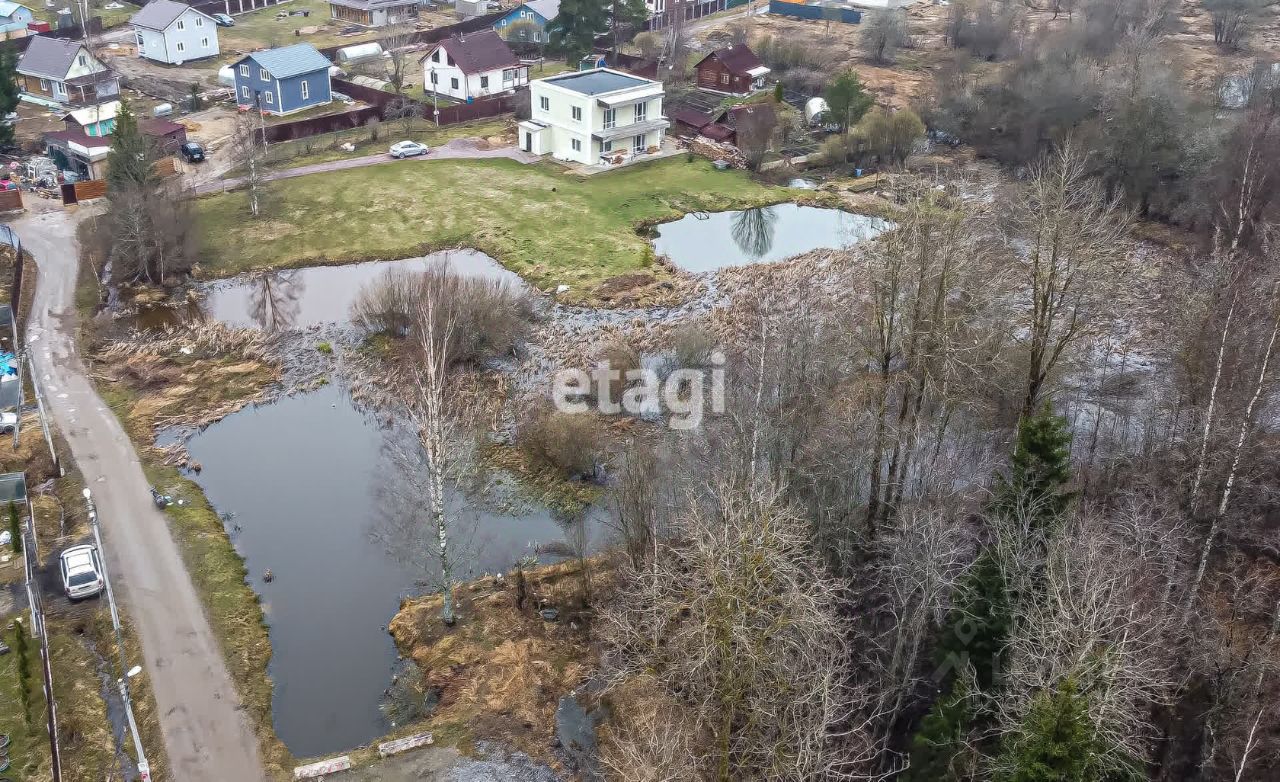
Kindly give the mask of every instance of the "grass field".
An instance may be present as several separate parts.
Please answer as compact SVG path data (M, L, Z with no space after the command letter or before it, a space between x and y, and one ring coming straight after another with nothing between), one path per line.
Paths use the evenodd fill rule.
M203 238L203 276L226 276L252 269L411 256L442 248L463 246L481 249L540 287L571 284L576 298L607 278L642 268L647 240L636 231L644 224L675 218L692 211L717 211L790 200L795 192L758 183L744 173L716 171L707 160L678 157L585 178L569 175L553 164L524 165L510 160L445 160L369 167L282 180L272 184L272 214L264 219L249 220L244 192L213 195L199 200L196 209Z

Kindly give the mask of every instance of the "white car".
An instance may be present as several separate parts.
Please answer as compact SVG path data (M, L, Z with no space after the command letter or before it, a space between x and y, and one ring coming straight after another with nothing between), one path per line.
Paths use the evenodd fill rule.
M395 144L390 147L390 155L394 158L400 159L402 158L427 154L429 151L429 146L413 141L402 141Z
M104 581L98 553L93 545L81 545L69 548L63 551L60 557L61 573L65 592L69 599L75 600L98 595L104 588Z

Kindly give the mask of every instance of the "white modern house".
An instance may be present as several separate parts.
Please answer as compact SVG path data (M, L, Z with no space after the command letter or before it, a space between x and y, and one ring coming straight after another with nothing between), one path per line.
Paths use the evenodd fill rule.
M489 29L444 39L430 47L419 61L423 70L424 91L427 95L436 94L464 101L513 91L528 84L528 67L522 64L500 36Z
M134 31L139 56L159 62L178 65L188 61L215 56L220 53L216 21L210 16L188 5L172 0L153 0L131 17L130 23Z
M549 154L557 159L587 164L622 164L659 149L670 123L662 114L663 87L662 83L619 71L604 68L558 75L530 82L531 118L518 124L520 149L536 154Z

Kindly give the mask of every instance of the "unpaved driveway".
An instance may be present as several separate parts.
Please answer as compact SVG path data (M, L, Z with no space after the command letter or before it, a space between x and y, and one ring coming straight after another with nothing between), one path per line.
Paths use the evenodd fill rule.
M477 139L455 139L431 149L427 155L399 160L392 158L385 152L274 171L265 176L266 182L318 173L338 171L374 165L397 163L406 164L421 160L456 159L507 158L524 163L533 163L539 157L514 147L480 148ZM245 184L245 178L231 178L213 182L207 182L196 185L193 190L196 195L235 189Z
M123 587L122 599L143 644L146 672L152 683L173 780L184 782L265 781L254 736L225 666L220 645L211 630L164 517L152 504L137 454L121 426L90 385L75 344L74 292L78 255L75 240L75 219L61 208L38 202L31 212L12 224L41 269L28 332L28 343L54 419L66 438L98 506L108 565L114 582Z

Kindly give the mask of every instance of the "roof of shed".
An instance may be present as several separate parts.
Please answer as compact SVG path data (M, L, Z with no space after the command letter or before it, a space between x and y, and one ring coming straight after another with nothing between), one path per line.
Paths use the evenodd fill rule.
M490 29L460 36L452 36L440 42L425 53L423 60L438 48L444 49L453 60L459 69L468 74L479 73L501 68L514 67L519 66L519 60L501 37L494 31Z
M299 43L290 46L251 53L241 60L251 58L276 78L287 78L320 70L327 70L332 64L313 46L306 43Z
M189 10L194 10L204 16L208 16L189 5L171 0L153 0L130 18L130 24L158 31L164 31L185 12Z
M745 44L738 44L728 48L715 50L699 61L695 67L699 66L707 60L714 57L733 73L745 74L754 69L764 67L763 63L755 53Z
M30 8L21 4L7 0L2 1L4 2L0 2L0 17L11 17L15 11L20 8L27 8L30 12Z
M711 116L695 109L684 107L677 107L668 109L666 113L671 120L696 128L701 128L709 124L712 120Z
M61 79L66 76L77 54L84 47L79 40L64 40L42 35L31 36L30 42L19 61L17 68L18 72L32 75Z

